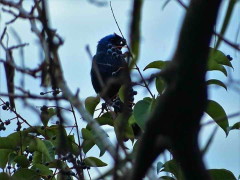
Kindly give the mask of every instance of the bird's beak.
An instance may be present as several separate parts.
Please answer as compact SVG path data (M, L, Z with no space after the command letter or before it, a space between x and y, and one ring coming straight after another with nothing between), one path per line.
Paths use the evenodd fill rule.
M114 46L115 48L119 48L119 49L123 48L127 48L127 45L123 45L125 46Z
M121 47L125 50L122 51L128 51L128 47L129 46L125 45Z

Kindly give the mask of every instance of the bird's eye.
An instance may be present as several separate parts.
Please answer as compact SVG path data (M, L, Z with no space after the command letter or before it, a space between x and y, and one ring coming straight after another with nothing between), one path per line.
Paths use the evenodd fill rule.
M120 45L123 45L123 41L120 41Z

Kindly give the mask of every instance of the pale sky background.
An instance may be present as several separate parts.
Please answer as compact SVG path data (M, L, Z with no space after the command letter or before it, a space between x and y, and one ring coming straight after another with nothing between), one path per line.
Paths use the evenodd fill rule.
M84 0L51 0L49 4L50 10L51 23L64 40L64 44L59 51L65 78L69 87L74 92L80 87L80 97L83 101L87 96L94 96L95 94L91 84L90 75L91 62L84 46L89 45L93 54L95 53L97 42L103 37L114 32L119 33L108 5L104 7L98 7ZM172 0L163 11L162 8L165 0L145 0L143 9L142 20L141 51L138 65L141 70L150 62L156 60L171 60L177 43L177 39L184 15L185 10ZM240 131L231 131L227 139L222 129L219 128L214 140L205 158L205 161L208 168L227 169L233 172L237 178L240 174ZM14 28L22 39L22 41L31 44L24 48L25 56L25 63L27 67L35 67L40 61L38 48L35 35L30 32L29 23L26 21L18 21L8 27ZM222 105L228 115L240 111L240 97L239 92L230 87L227 92L222 88L217 88L212 85L209 89L209 99L213 99ZM119 24L125 37L128 39L128 34L132 1L128 0L113 0L112 4ZM239 0L226 33L226 38L234 43L240 20L240 6ZM226 54L230 54L233 58L232 62L235 70L228 69L236 79L240 79L240 55L223 43L218 48ZM21 103L17 102L17 109L20 114L34 124L39 124L39 120L33 112L28 108L24 107ZM44 90L39 88L39 81L26 77L25 88L36 94ZM214 124L202 129L200 136L200 144L204 145L216 124ZM216 25L217 32L220 29L227 5L228 0L224 0L221 8L217 26ZM4 70L2 64L0 64L0 72L1 76L0 83L0 92L6 92L6 87ZM207 77L220 79L224 82L229 81L221 72L210 72ZM13 17L1 13L0 30L2 32L5 22ZM0 115L1 119L5 120L15 115L0 110ZM98 148L93 148L86 156L95 156L99 154ZM135 99L140 100L144 96L149 96L145 90L144 91L140 91ZM239 117L229 119L229 124L232 125L236 122L239 122ZM17 65L21 63L17 50L14 54ZM65 117L71 124L73 121L73 116L66 113ZM112 163L107 153L102 158L105 162ZM16 76L16 84L19 84L21 77L18 73ZM43 106L44 102L39 101L34 103L35 106ZM24 1L27 8L31 5L31 0ZM16 44L10 33L10 45ZM1 132L0 136L6 136L10 131ZM98 173L92 168L91 172L93 177ZM79 120L80 127L85 127L85 123ZM1 48L0 55L0 59L5 57ZM153 71L145 71L144 76L148 75ZM16 128L15 124L6 128ZM98 168L102 173L106 168ZM207 116L203 120L210 120Z

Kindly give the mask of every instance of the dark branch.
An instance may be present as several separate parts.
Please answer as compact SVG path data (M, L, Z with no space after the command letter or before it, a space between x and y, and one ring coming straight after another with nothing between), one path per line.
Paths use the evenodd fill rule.
M142 179L155 158L162 152L161 147L159 151L152 151L156 149L156 141L159 135L161 135L170 140L174 158L181 163L186 180L209 180L210 178L203 163L197 140L200 126L200 121L206 105L207 95L205 79L206 67L209 50L209 45L221 0L208 1L206 0L192 0L187 12L181 31L178 46L172 62L164 71L165 77L168 81L168 87L166 91L159 99L155 110L148 122L147 121L146 130L140 145L132 175L129 179L134 180ZM161 145L164 149L164 144Z

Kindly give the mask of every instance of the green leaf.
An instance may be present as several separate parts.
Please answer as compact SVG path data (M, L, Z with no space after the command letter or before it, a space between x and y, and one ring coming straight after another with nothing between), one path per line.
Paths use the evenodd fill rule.
M35 151L33 157L32 163L35 164L39 163L43 163L42 159L42 155L43 156L41 152Z
M32 152L37 151L41 153L45 156L43 160L48 162L53 160L52 155L51 157L48 149L48 148L44 142L42 142L44 141L38 138L34 138L36 139L32 141L29 146L29 150Z
M227 86L221 81L216 79L213 79L206 81L207 85L217 85L222 87L226 90L227 90Z
M36 164L32 166L31 169L38 173L38 174L42 176L46 176L51 175L52 177L53 173L49 168L49 167L46 166L42 164Z
M227 76L227 72L224 66L217 63L218 62L212 61L208 61L208 68L207 66L208 71L214 71L215 70L220 71L226 76Z
M67 167L67 165L64 161L57 159L54 160L50 162L49 163L48 168L52 168L63 169Z
M73 180L72 176L70 176L66 174L62 173L58 173L57 176L57 180Z
M3 180L11 180L12 179L7 173L1 172L0 175L0 179Z
M1 169L5 168L6 165L8 161L8 158L9 154L13 151L9 149L0 149L0 168L3 168Z
M84 146L83 150L84 148L84 152L88 152L93 146L92 145L93 143L97 145L100 151L100 156L102 156L106 151L106 149L104 145L99 141L95 141L95 137L92 131L90 131L84 128L82 128L82 135L84 140L89 140L85 142Z
M127 118L123 115L125 114L120 113L114 121L114 127L115 133L117 137L117 138L119 141L121 136L124 139L120 139L126 141L130 139L133 143L134 139L134 133L132 127L128 121L123 124L122 122L126 121L122 118ZM124 128L123 126L124 124Z
M164 164L163 163L159 161L157 164L157 175L159 173Z
M86 154L95 144L93 140L84 140L82 144L84 154L85 153Z
M87 97L85 100L85 107L88 112L93 116L95 111L96 106L99 104L100 100L99 96L95 97Z
M211 48L210 49L210 50L208 62L208 70L210 71L215 70L223 72L225 75L226 76L227 76L227 72L224 66L222 65L230 66L228 67L233 67L230 61L225 55L224 53L218 50Z
M161 69L165 68L170 61L164 61L160 60L158 61L154 61L148 64L143 70L144 71L147 69L153 68L157 69Z
M156 88L159 94L162 94L165 88L165 84L164 80L160 77L156 77L156 81L155 82Z
M35 131L39 132L36 134L44 136L47 140L48 138L54 146L56 150L60 153L59 151L61 151L61 153L66 153L66 152L71 150L71 143L67 140L67 136L66 129L61 126L57 125L52 125L54 126L47 127L43 130L42 130L38 128ZM34 131L33 129L29 129L28 127L27 131ZM49 150L49 153L53 153L52 151L50 152ZM49 160L45 158L45 160L49 161ZM46 147L47 149L47 146Z
M210 174L212 178L212 180L236 180L236 179L232 172L228 170L224 169L211 169L207 171L210 173Z
M29 133L34 133L38 135L41 135L47 139L52 139L50 138L55 137L60 134L59 127L59 125L51 125L53 126L48 126L43 129L42 130L42 126L34 126L30 127L25 130L24 131L24 132Z
M22 155L18 156L16 156L14 160L17 164L19 164L21 168L27 168L30 164L30 163L27 158L26 156Z
M239 130L240 128L240 122L235 123L232 127L231 125L230 130Z
M27 180L25 179L30 180L39 180L41 179L37 172L33 170L29 169L21 168L15 172L13 176L12 175L13 180Z
M50 119L51 118L57 114L57 113L56 109L53 108L49 108L47 109L43 111L42 110L40 115L41 119L41 120L44 126L46 127Z
M84 140L90 140L94 138L90 130L86 129L87 128L82 128L81 132L82 130L82 136Z
M8 159L8 163L11 164L13 163L15 158L17 155L15 152L11 152L10 154L9 152Z
M111 112L107 112L105 113L101 116L95 119L99 124L99 125L103 126L101 125L106 125L113 126L114 122L114 120L113 120ZM87 125L86 129L91 130L91 129L90 125Z
M156 102L156 100L154 99L149 98L145 98L142 100L138 101L134 107L133 113L134 117L134 118L136 121L136 122L143 131L145 128L145 124L149 117Z
M82 136L84 140L83 143L83 149L84 153L87 153L95 144L94 137L90 130L83 128L82 129Z
M131 125L127 124L127 125L124 131L124 137L126 139L124 140L129 139L133 142L132 143L134 142L134 138L135 138L133 129Z
M51 159L53 160L55 157L55 151L53 149L54 146L52 142L48 140L43 140L44 143L49 153Z
M134 143L132 151L130 155L130 158L133 160L136 158L137 152L139 145L139 141L138 140Z
M161 171L169 172L173 174L177 179L178 180L184 180L184 177L181 169L177 162L174 160L169 160L171 161L167 161L163 166L163 169Z
M133 114L129 117L128 123L131 125L135 124L136 122L136 121Z
M48 139L53 137L57 137L57 139L60 135L59 126L57 125L53 125L49 127L44 128L46 129L42 131L41 130L41 135L42 135Z
M24 131L18 131L20 132L16 132L11 134L6 137L0 137L0 149L10 149L15 150L17 146L18 147L22 146L23 149L26 148L26 147L34 137L30 135L29 135Z
M228 134L228 129L229 127L228 118L224 110L221 105L216 102L212 100L208 100L208 103L206 111L205 112L218 124L225 132L227 136Z
M86 158L83 160L86 165L92 167L100 167L107 166L107 164L99 159L95 157L90 157Z
M118 92L118 95L121 101L124 102L124 97L125 85L122 85Z
M210 48L210 54L209 52L210 56L208 57L210 57L209 61L214 61L218 63L219 64L228 66L233 68L232 64L231 63L231 62L222 51L212 48Z
M99 157L103 156L105 154L106 150L105 146L100 142L96 141L98 142L95 141L95 142L98 147L100 151Z
M78 156L80 154L80 150L78 145L76 144L74 135L68 135L67 137L70 150L75 156Z

